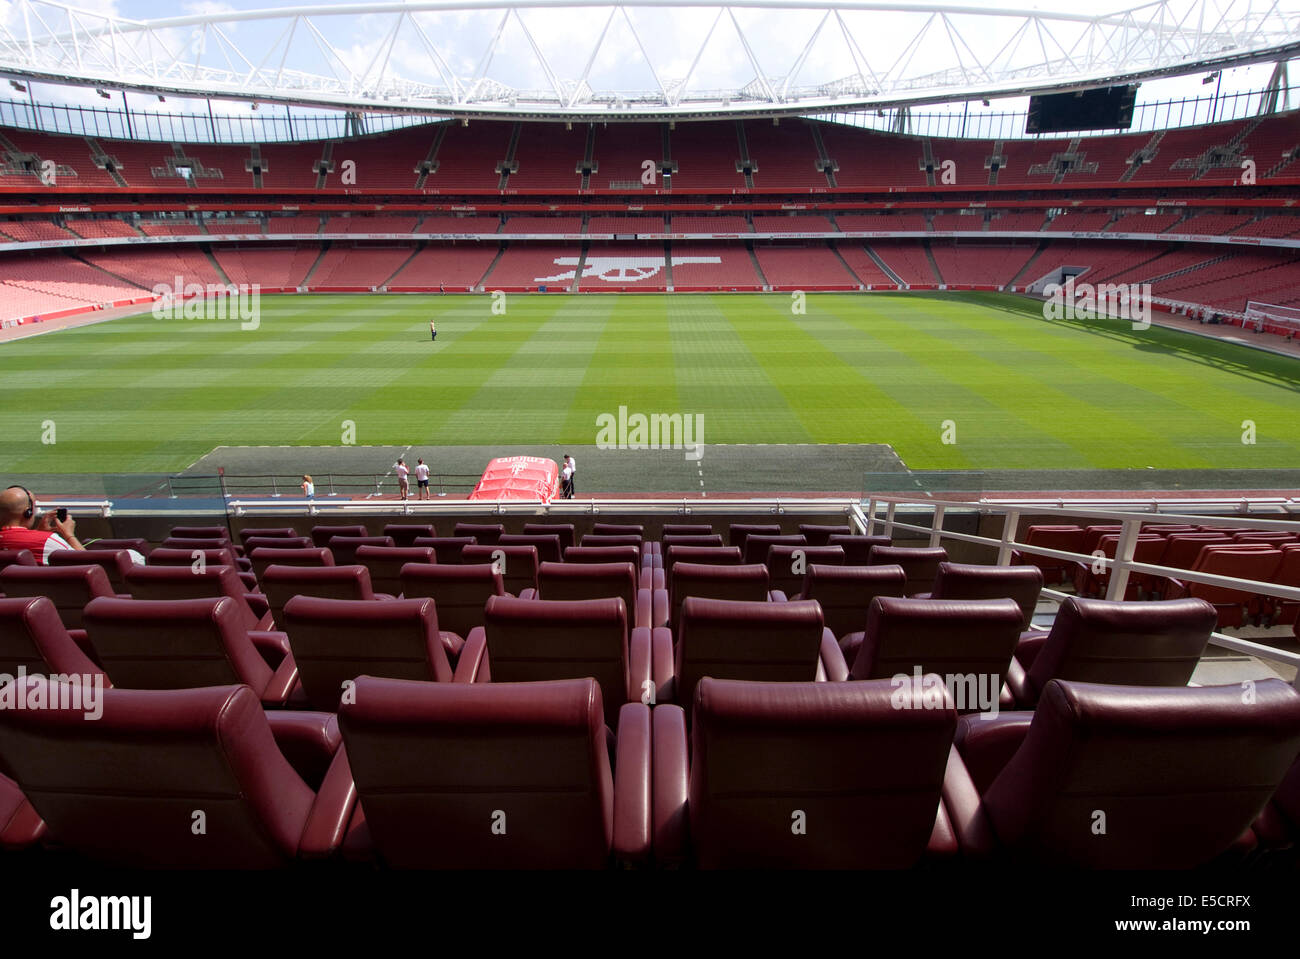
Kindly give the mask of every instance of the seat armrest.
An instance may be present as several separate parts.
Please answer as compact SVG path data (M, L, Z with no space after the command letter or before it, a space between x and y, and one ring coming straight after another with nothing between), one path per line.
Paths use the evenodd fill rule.
M655 703L653 680L652 641L652 630L646 627L637 627L632 630L629 639L628 662L628 676L625 703L644 703L651 706Z
M651 619L653 610L653 595L651 590L639 587L636 592L636 605L634 627L648 627L652 625Z
M263 705L281 706L285 704L298 683L300 674L294 658L291 654L285 656L268 682L261 695Z
M1034 709L1034 698L1027 680L1027 671L1017 658L1013 657L1009 663L1006 676L1005 688L1010 695L1012 702L1010 708L1015 709ZM1001 707L1006 709L1006 705L1000 702Z
M336 753L310 810L299 845L299 856L304 859L321 859L333 855L341 846L357 803L357 792L344 747L340 748Z
M655 628L667 626L669 615L669 595L666 589L659 588L652 591L652 620L650 625Z
M488 665L486 641L486 634L483 627L474 627L467 638L458 658L453 678L453 682L490 682L490 671Z
M768 591L768 598L769 602L787 602L788 600L787 594L783 590L773 589Z
M982 804L982 800L956 746L951 746L941 793L941 801L957 839L963 857L984 858L992 855L996 847L996 838Z
M538 599L538 590L532 587L528 587L521 590L518 595L519 599L529 600Z
M277 745L287 761L313 790L319 789L342 741L337 718L333 713L303 710L270 712L265 715Z
M249 571L239 571L238 575L243 585L247 591L251 592L256 589L258 585L256 577L250 567Z
M968 775L981 793L987 790L1022 744L1029 730L1033 717L1033 711L1017 711L998 714L995 718L985 718L990 714L982 714L963 717L959 720L954 736L954 746L959 752Z
M614 775L614 806L613 853L618 862L641 864L649 859L652 845L651 790L652 783L651 752L652 736L650 707L639 702L629 702L621 707L619 714Z
M1189 595L1189 590L1187 585L1184 581L1171 577L1164 580L1164 586L1162 592L1163 599L1168 600L1184 598Z
M77 648L94 667L84 666L75 671L88 675L93 675L97 673L102 673L102 666L93 645L89 639L87 631L83 629L68 629L67 633ZM106 676L105 677L105 686L111 688Z
M1030 669L1044 648L1050 633L1043 631L1028 631L1021 634L1014 652L1014 657L1026 671Z
M665 583L664 570L661 568L655 568L643 567L640 573L640 588L652 589L656 590L665 588Z
M247 636L262 657L272 669L276 669L286 656L292 656L291 647L286 632L272 630L249 630Z
M652 710L653 740L653 839L655 859L658 865L680 865L687 856L689 767L685 711L677 706L661 705Z
M655 627L651 632L652 654L652 679L654 683L656 704L673 702L675 698L675 663L672 633L667 627Z
M835 682L842 682L847 681L849 673L845 658L833 634L829 628L824 628L822 638L820 650L820 659L828 681Z
M268 631L275 629L273 619L267 598L264 593L246 592L244 598L251 612L258 620L256 628L262 631Z

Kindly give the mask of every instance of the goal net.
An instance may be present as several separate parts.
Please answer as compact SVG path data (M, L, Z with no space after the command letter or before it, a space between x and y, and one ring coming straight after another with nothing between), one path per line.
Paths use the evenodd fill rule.
M1300 308L1283 306L1251 301L1247 304L1243 326L1247 330L1258 332L1270 332L1284 335L1300 333Z

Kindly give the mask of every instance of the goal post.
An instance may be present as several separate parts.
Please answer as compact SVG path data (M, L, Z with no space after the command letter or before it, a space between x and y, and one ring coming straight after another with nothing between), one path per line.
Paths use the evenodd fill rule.
M1257 301L1249 301L1245 310L1243 326L1246 330L1257 332L1269 332L1284 335L1292 335L1300 333L1300 308L1269 304Z

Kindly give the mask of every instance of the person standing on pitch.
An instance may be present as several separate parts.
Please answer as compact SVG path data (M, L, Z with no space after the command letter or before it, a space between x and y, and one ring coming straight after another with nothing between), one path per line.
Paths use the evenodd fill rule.
M403 459L398 459L395 469L398 479L400 496L403 501L409 499L409 469L405 464Z
M418 498L422 500L429 497L429 468L424 462L422 458L417 461L416 473L418 492Z
M573 498L576 491L576 461L572 456L565 454L565 464L570 474L568 498Z
M572 471L566 456L564 465L560 473L560 490L561 498L572 498Z
M431 337L431 341L436 341L436 336L437 334L435 321L431 319L430 325Z

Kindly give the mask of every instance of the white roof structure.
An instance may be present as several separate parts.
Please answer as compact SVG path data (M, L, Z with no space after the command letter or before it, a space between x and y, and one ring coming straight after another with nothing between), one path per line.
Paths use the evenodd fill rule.
M1300 4L1295 0L1156 0L1094 13L863 0L735 0L724 5L696 0L646 0L611 5L607 0L422 0L240 10L138 21L41 0L10 0L0 17L0 76L164 94L439 116L605 120L799 114L1076 90L1300 56Z

